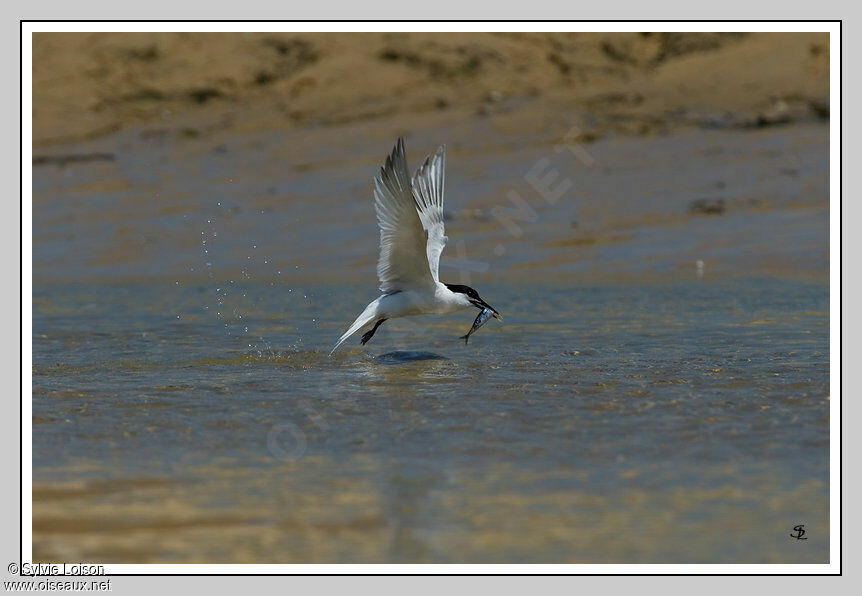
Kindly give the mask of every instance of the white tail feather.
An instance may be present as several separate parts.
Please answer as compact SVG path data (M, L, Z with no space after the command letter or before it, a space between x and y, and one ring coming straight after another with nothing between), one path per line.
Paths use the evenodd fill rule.
M330 353L330 357L340 345L353 334L364 326L371 322L377 317L380 298L378 298L371 302L353 323L349 328L340 338Z

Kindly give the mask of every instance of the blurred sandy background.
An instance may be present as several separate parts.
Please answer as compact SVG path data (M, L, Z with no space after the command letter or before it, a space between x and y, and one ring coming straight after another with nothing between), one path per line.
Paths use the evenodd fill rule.
M828 38L827 34L741 33L487 33L465 34L417 33L296 34L284 33L66 33L33 35L33 136L35 146L96 137L136 123L148 123L189 136L215 129L247 130L337 125L358 120L390 118L394 115L420 115L433 120L498 115L501 126L538 132L575 121L591 136L613 131L647 135L680 126L753 126L828 116Z
M828 36L820 33L364 33L330 34L254 33L54 33L33 35L34 171L34 276L48 279L195 278L205 265L214 276L232 278L240 268L256 279L272 279L279 270L291 269L291 276L366 280L377 259L370 179L397 136L405 136L410 165L441 144L447 143L447 229L468 247L451 246L445 262L457 267L458 256L493 264L489 275L648 276L676 271L691 272L700 259L711 272L738 275L823 275L828 261ZM545 204L524 180L532 165L543 161L574 185L554 209L544 211L516 238L498 215L511 207L509 192L517 191L535 206ZM591 155L590 168L560 147L574 144ZM216 220L222 234L202 252L202 233L213 233Z

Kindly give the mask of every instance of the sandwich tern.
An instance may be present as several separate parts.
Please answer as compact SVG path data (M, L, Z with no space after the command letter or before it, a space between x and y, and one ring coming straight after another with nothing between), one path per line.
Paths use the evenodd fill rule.
M473 288L463 285L440 283L438 273L440 256L448 239L445 235L443 206L445 167L445 146L441 146L433 156L428 156L410 179L408 171L403 138L399 138L378 176L374 178L374 204L380 231L380 251L377 270L382 295L371 302L336 343L330 355L348 338L362 328L373 323L372 327L362 335L361 344L366 344L384 321L393 318L426 314L447 314L473 306L481 311L466 336L461 337L466 340L492 316L502 321L501 315L483 300Z

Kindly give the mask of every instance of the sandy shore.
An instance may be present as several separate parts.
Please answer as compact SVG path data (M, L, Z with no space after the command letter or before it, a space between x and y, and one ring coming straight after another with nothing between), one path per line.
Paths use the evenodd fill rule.
M712 275L823 275L828 257L828 40L822 34L313 34L41 34L34 36L34 166L34 275L42 279L197 279L203 272L229 279L241 270L258 280L322 276L322 280L372 279L377 255L376 230L370 198L371 178L396 136L406 137L411 164L443 142L447 144L448 227L453 239L445 262L457 267L460 259L480 262L488 276L564 275L590 277L693 274L700 259ZM524 176L542 162L571 184L555 207L543 200ZM510 192L517 192L537 210L514 228L496 215L511 213ZM354 243L347 268L343 243ZM562 149L576 146L591 159Z
M94 138L140 123L186 136L204 134L214 129L235 131L330 126L356 121L410 115L424 119L468 119L506 112L510 128L526 131L551 131L562 120L578 123L587 138L613 132L648 134L682 126L737 127L828 117L828 35L820 34L553 33L549 34L493 33L463 34L418 33L294 34L289 33L219 34L193 33L42 33L33 35L33 136L36 147Z

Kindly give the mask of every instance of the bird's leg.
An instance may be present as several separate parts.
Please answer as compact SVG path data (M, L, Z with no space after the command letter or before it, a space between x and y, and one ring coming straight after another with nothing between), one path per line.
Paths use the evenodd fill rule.
M361 341L362 345L366 344L372 337L378 328L383 322L387 320L386 318L382 318L377 321L372 329L363 334Z

